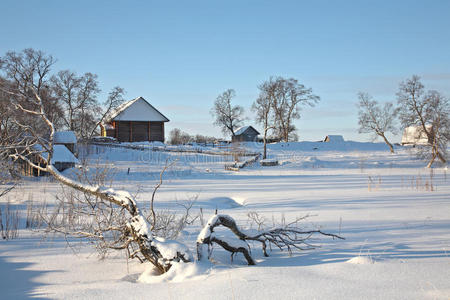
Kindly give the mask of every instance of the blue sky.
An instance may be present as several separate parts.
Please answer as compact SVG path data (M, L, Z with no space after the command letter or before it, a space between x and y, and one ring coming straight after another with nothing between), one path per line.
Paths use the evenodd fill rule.
M367 91L380 101L394 101L399 82L415 74L421 76L426 87L450 95L450 1L169 1L3 1L0 22L0 55L9 50L19 51L28 47L42 50L58 59L53 70L70 69L79 73L92 72L99 75L103 98L113 86L118 85L126 89L128 99L143 96L170 118L167 129L178 127L192 134L221 135L219 129L213 126L209 111L215 98L226 89L233 88L236 92L235 103L245 107L249 124L254 124L254 117L249 109L258 94L257 86L272 76L294 77L321 97L321 102L313 108L304 108L301 119L296 122L301 140L318 140L329 134L343 134L346 139L366 141L369 136L357 134L357 91Z

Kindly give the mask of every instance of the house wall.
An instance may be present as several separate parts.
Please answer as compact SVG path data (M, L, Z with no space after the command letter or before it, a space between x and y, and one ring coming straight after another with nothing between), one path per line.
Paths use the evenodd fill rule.
M106 129L106 131L102 132L102 136L105 136L112 137L116 138L116 130L114 129Z
M27 161L21 160L23 161L20 161L22 175L27 176L32 176L36 177L41 176L45 176L49 174L38 169L33 167L26 162ZM45 167L45 163L36 155L32 155L29 159L35 164L41 166L41 167Z
M131 130L132 134L132 141L148 141L149 139L149 122L132 122L131 126L132 126Z
M128 121L122 121L120 122L116 122L117 135L116 137L118 141L123 142L129 142L131 141L130 136L131 136L130 127L130 122Z
M162 122L150 122L150 141L159 141L164 142L164 123Z
M62 171L66 170L66 169L75 167L75 163L69 162L56 162L53 164L57 170L61 172Z
M257 137L257 134L253 132L247 133L248 132L243 133L243 134L232 137L232 141L235 142L253 141L256 141Z
M49 173L39 170L41 169L34 168L26 162L24 161L23 160L21 164L22 168L22 174L25 176L32 176L36 177L43 176L47 176L48 174ZM61 172L62 171L66 170L66 169L75 167L75 163L71 162L56 162L53 164L57 170ZM37 164L42 167L45 167L45 163L41 162L34 162Z
M106 132L107 136L115 137L118 141L123 142L155 141L159 141L164 142L164 122L156 122L134 121L116 121L115 123L116 127L115 130L107 130Z

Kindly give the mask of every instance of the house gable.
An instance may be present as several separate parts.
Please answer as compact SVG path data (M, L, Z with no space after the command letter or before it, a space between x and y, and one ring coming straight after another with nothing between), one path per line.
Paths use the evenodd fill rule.
M142 97L137 98L125 103L120 106L107 118L107 122L116 121L135 121L158 122L167 122L170 120L162 114Z
M116 139L121 142L159 141L164 142L164 123L170 121L166 117L155 108L142 97L138 97L121 105L107 116L100 126L101 126L101 135L105 137L107 136L116 138Z
M259 132L251 126L245 126L238 128L235 132L235 136L232 137L232 141L234 142L245 141L252 141L256 140L256 139L259 134Z
M338 143L344 142L344 139L342 135L327 135L323 141L325 142L329 142Z
M239 128L235 131L235 135L240 135L244 134L251 135L259 135L260 133L255 129L251 126L244 126Z

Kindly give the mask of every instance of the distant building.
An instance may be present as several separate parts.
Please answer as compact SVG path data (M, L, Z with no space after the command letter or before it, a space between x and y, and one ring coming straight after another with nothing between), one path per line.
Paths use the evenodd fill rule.
M155 141L159 141L164 142L164 123L170 120L167 118L142 97L138 97L121 105L109 115L101 125L101 135L105 137L113 137L122 142Z
M342 135L327 135L323 141L324 142L331 142L335 143L340 142L344 142L344 139Z
M238 128L235 132L235 136L232 137L232 142L240 142L251 141L255 141L257 140L257 136L260 134L256 129L251 126L245 126Z
M430 145L432 141L430 141L427 135L423 129L422 126L410 126L405 128L402 136L401 143L403 145ZM431 131L433 135L433 132L432 125L426 125L426 127L427 131Z
M53 144L56 145L62 145L66 146L66 148L74 154L76 153L77 138L76 137L74 132L72 131L58 131L54 133L53 140Z
M59 171L63 171L66 169L74 167L78 163L78 159L74 156L72 152L63 145L53 145L53 155L51 159L51 164ZM28 159L35 164L41 167L46 167L45 161L48 157L48 152L44 151L41 145L38 144L33 147L36 152L35 154L31 155ZM34 168L24 161L22 161L22 171L23 175L28 176L42 176L47 175L46 172L42 172L39 168Z

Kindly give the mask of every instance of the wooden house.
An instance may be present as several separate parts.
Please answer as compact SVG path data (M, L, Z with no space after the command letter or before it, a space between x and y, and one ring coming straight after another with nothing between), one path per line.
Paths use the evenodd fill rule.
M59 171L63 171L66 169L74 167L78 163L78 159L74 156L72 152L63 145L53 145L53 155L51 160L51 164ZM44 151L41 145L38 144L33 147L36 152L28 156L28 157L33 163L42 167L46 167L46 160L48 157L48 152ZM22 171L23 175L28 176L42 176L47 175L46 172L42 172L40 169L34 168L24 161L22 161Z
M422 126L410 126L405 128L402 136L401 143L403 145L429 145L432 143L423 129ZM427 131L431 131L432 135L433 133L434 135L432 125L426 125L426 127Z
M164 123L170 120L167 118L142 97L138 97L121 105L108 116L106 117L104 122L100 125L101 129L101 135L105 137L112 137L121 142L157 141L164 142Z
M327 135L323 141L324 142L340 143L344 142L344 139L342 135Z
M232 137L232 142L238 142L255 141L257 140L257 136L260 134L256 129L251 126L245 126L238 128L235 132L235 136Z
M72 131L57 131L54 133L53 140L53 144L56 145L63 145L70 151L74 154L76 153L77 138L76 137L74 132Z

